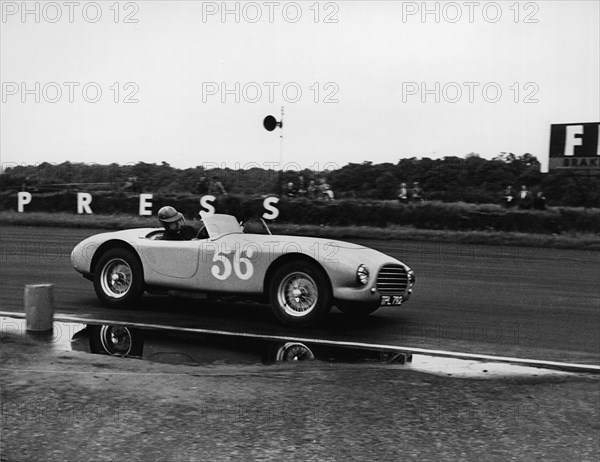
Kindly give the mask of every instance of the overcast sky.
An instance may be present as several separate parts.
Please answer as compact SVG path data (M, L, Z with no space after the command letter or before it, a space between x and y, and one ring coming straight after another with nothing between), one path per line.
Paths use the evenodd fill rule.
M3 2L0 39L2 92L0 152L3 167L17 163L65 162L126 163L166 161L177 167L226 165L233 168L256 165L265 167L281 161L319 170L352 162L393 162L410 157L463 156L473 151L489 159L506 150L519 155L528 152L546 160L550 123L600 121L600 10L598 1L470 2L339 1L335 2L197 2L193 1L81 2L26 2L27 13L20 2ZM268 133L262 126L263 117L272 113L279 121L281 106L285 106L284 129Z

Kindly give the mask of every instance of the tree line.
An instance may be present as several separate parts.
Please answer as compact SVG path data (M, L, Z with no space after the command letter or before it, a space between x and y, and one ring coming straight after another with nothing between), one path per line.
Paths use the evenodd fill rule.
M18 165L6 167L0 176L0 190L4 192L23 190L31 192L46 192L70 190L92 191L151 192L159 194L188 192L198 194L200 178L221 182L229 194L255 196L284 193L284 188L287 184L325 180L331 186L336 198L353 198L391 200L397 199L401 183L419 183L426 200L431 201L479 203L502 203L503 192L509 184L518 190L523 184L534 192L542 190L550 206L600 207L600 178L596 172L557 170L541 174L539 161L531 154L516 155L512 153L503 153L489 161L474 153L463 157L445 157L440 159L422 158L401 159L396 163L350 163L338 169L320 172L308 170L286 172L257 168L238 170L223 168L206 169L202 166L184 169L175 168L166 162L159 164L141 162L125 165L112 164L106 165L64 162L60 164Z

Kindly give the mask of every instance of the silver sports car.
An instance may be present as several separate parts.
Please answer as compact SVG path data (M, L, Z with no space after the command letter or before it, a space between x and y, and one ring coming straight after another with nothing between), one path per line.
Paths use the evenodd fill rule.
M214 214L203 218L203 226L196 239L185 241L162 240L163 229L149 228L135 229L97 234L82 241L71 252L71 261L76 270L92 281L99 300L106 306L119 308L136 304L145 291L214 296L232 295L268 301L278 319L288 326L309 326L328 313L333 304L348 314L368 314L383 306L399 306L411 296L415 280L414 272L405 264L376 250L343 241L296 236L272 235L265 222L263 234L244 232L244 228L232 215Z

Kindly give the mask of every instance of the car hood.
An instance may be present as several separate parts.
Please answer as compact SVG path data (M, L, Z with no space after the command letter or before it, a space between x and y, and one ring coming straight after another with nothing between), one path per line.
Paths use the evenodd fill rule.
M333 239L300 236L282 235L262 235L250 234L244 236L247 243L251 242L263 245L268 248L284 249L284 253L291 252L296 250L311 256L324 263L330 263L342 260L348 264L353 264L368 263L372 268L385 264L402 264L399 260L374 249L357 244Z
M323 245L334 245L339 248L351 250L358 250L362 249L369 250L373 250L364 246L344 241L337 240L333 239L312 237L303 236L281 235L274 235L270 236L271 240L277 240L277 239L288 242L295 242L301 244L309 245L317 243Z

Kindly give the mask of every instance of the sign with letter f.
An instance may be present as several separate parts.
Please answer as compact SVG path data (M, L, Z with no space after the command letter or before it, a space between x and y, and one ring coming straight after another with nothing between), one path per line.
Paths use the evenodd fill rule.
M584 123L552 124L550 136L549 169L569 169L600 170L600 150L599 133L600 123L595 123Z

